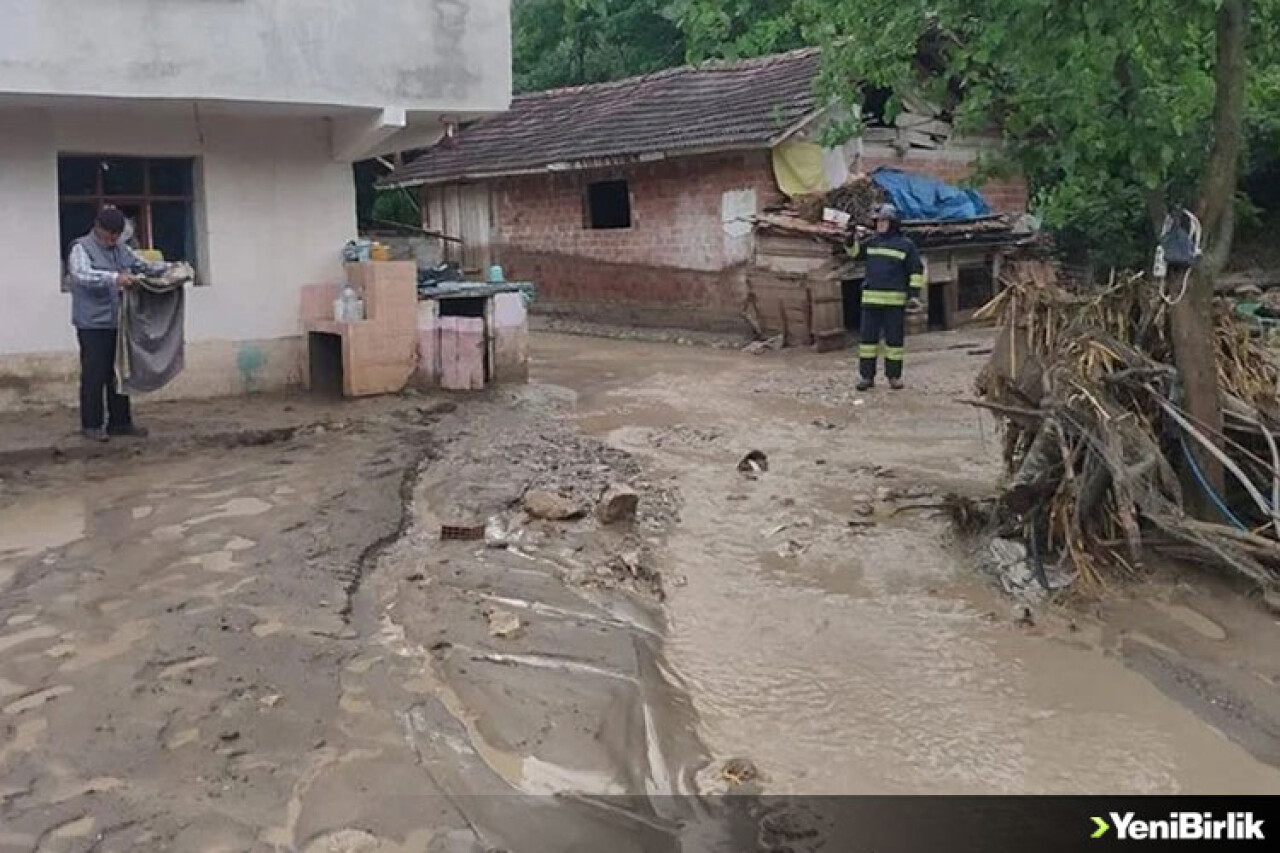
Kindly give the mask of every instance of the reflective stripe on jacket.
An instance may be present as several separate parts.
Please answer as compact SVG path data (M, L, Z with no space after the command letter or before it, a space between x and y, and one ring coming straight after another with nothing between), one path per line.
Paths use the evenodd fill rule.
M904 307L911 295L920 296L919 292L925 285L924 266L918 250L913 241L899 233L875 234L863 244L855 246L851 254L865 258L865 278L862 293L862 305L875 307Z

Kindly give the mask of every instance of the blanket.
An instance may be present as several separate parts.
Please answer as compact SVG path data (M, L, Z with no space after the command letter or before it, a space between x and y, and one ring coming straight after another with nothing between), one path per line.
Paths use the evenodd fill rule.
M120 319L116 358L116 375L123 394L137 394L158 391L176 378L185 367L184 310L186 285L194 282L195 272L188 263L169 264L163 275L141 277L134 286L125 290L120 301Z

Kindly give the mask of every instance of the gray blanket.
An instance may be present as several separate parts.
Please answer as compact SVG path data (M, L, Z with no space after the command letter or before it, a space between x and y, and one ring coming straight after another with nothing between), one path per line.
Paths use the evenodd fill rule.
M116 373L123 394L135 394L153 392L162 389L181 373L185 365L184 314L185 286L194 280L194 271L188 264L178 263L170 266L163 276L140 278L136 285L124 291L120 303L120 319L116 359Z

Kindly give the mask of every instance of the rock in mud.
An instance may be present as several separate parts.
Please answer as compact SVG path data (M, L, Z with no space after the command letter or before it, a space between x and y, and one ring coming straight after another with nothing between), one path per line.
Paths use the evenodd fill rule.
M749 474L753 474L765 472L769 471L769 463L767 455L763 452L758 450L753 450L745 456L738 466L738 470L743 473Z
M727 761L722 769L721 774L725 781L734 786L740 786L761 780L761 775L757 767L750 760L738 758Z
M522 627L522 622L517 615L509 611L497 608L485 609L484 614L488 624L489 634L494 637L502 639L509 639L518 635Z
M523 507L532 518L554 521L567 521L582 518L586 513L582 506L573 500L558 494L541 490L527 492L523 499Z
M762 853L815 853L827 847L825 836L828 829L819 817L803 806L780 805L772 808L762 816L759 825L756 850Z
M639 505L639 494L633 489L628 486L620 484L614 484L607 489L602 497L597 510L597 516L601 523L608 525L633 522L637 517Z

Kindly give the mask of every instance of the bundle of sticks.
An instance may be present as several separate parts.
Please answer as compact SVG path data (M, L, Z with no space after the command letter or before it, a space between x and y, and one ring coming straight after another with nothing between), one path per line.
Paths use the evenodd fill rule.
M849 214L853 223L870 226L877 209L888 200L887 193L868 175L859 174L851 178L847 183L827 194L825 201L826 207L837 209Z
M1274 432L1280 425L1277 391L1278 371L1271 354L1233 312L1220 307L1214 318L1218 376L1227 428L1218 436L1187 414L1169 332L1169 300L1158 284L1140 275L1113 277L1106 287L1074 292L1061 284L1055 268L1045 260L1009 263L1002 277L1002 291L978 316L1002 321L1002 335L978 383L978 405L996 412L1005 427L1005 462L1009 479L998 503L999 523L1028 539L1031 552L1075 570L1082 585L1097 590L1116 574L1141 572L1145 552L1156 549L1177 558L1235 570L1273 592L1280 581L1280 457ZM1212 507L1211 520L1201 520L1187 511L1191 505ZM1210 469L1222 469L1227 488L1214 485Z
M849 214L853 223L868 226L872 224L876 210L888 200L888 195L869 175L857 174L842 186L827 193L819 193L795 197L792 203L797 215L810 222L822 221L825 209L830 208Z

